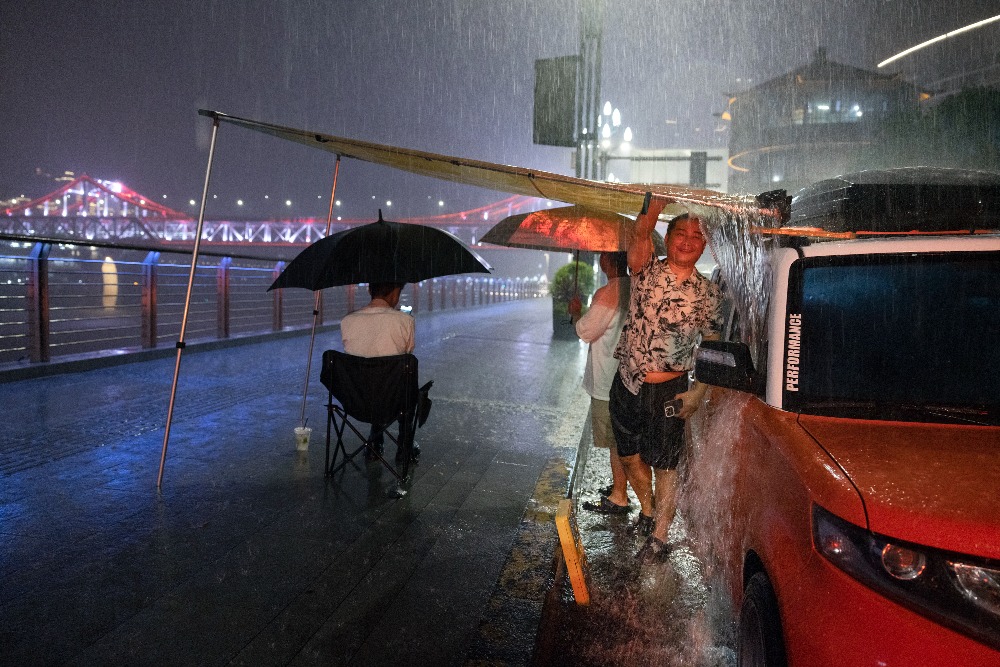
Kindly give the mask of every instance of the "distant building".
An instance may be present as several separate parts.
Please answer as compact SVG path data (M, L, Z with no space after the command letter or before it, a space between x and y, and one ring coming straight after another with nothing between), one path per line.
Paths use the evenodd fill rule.
M685 149L632 149L625 153L608 154L601 157L604 177L609 180L632 183L649 183L683 185L726 192L729 186L728 182L729 170L726 164L727 152L725 148Z
M731 97L725 117L731 121L729 147L729 191L755 193L782 188L791 193L817 180L834 176L856 168L849 160L853 153L872 142L875 121L900 112L916 110L927 95L897 75L885 75L828 60L823 48L817 50L812 61L804 66Z

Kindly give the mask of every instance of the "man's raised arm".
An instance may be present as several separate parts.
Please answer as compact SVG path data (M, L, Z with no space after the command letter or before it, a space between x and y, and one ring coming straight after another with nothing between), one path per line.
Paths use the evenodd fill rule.
M627 241L628 264L631 272L636 273L645 266L653 252L652 234L660 214L666 205L666 201L652 198L645 213L640 213L636 219L636 223L632 228Z

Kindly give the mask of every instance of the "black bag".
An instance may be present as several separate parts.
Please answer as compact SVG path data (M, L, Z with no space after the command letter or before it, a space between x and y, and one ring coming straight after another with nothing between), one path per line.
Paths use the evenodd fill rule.
M416 413L417 419L417 426L422 427L426 421L432 406L432 402L428 395L429 391L433 384L433 381L430 381L418 389L418 394L417 409Z

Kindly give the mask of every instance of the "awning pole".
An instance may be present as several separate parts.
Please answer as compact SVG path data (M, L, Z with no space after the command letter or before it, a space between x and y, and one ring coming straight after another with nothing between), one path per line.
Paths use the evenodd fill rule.
M321 297L321 290L316 290L315 295L312 326L303 392L300 415L300 426L305 426L305 415L311 368L311 362L313 351L319 312ZM335 165L325 236L329 236L332 224L332 214L335 202L335 197L341 157L338 153Z
M185 345L184 341L202 233L204 220L204 216L219 124L219 116L212 112L198 111L202 115L208 115L213 118L213 122L209 153L203 191L197 224L186 295L178 341L176 345L177 351L173 378L167 416L157 483L157 489L161 487L174 408L182 354Z

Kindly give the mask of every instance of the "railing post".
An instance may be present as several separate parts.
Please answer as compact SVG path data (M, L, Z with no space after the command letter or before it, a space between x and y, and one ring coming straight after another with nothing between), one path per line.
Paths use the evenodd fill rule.
M272 292L272 330L276 332L283 330L283 289L274 289ZM285 267L285 262L278 260L272 273L272 278L276 280Z
M453 278L449 281L451 284L452 308L457 308L458 306L457 290L458 286L458 278Z
M347 314L354 312L355 308L355 303L356 285L346 285L346 300Z
M46 362L50 361L49 341L50 325L48 259L51 248L51 243L38 242L34 244L28 259L27 293L28 347L29 359L33 362Z
M157 284L157 268L161 252L151 251L145 257L142 267L143 281L141 298L142 302L141 311L141 344L144 349L149 349L157 347L157 317L158 307Z
M435 286L436 279L432 277L428 286L428 301L427 299L428 312L434 312Z
M411 296L411 301L412 307L411 314L416 315L419 311L420 286L423 282L419 282L415 283L412 283Z
M230 335L230 284L230 267L232 260L230 257L223 257L219 264L217 272L217 337L221 339L227 339Z

